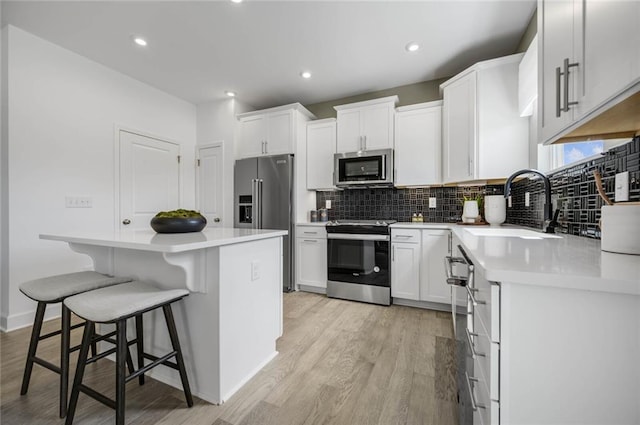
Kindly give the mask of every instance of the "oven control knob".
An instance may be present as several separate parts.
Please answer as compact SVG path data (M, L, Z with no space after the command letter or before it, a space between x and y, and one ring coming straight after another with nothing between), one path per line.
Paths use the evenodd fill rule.
M373 271L377 273L380 272L380 268L378 266L374 266Z

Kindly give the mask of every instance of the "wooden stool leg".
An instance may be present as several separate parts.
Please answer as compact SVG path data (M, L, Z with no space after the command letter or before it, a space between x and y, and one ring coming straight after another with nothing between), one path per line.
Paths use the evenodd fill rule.
M61 360L60 365L60 389L59 412L60 418L66 417L68 397L69 371L70 339L70 325L71 314L69 309L62 303L61 337L60 352L60 356Z
M186 400L189 407L193 406L193 400L187 376L184 362L181 350L177 332L172 311L171 306L168 304L163 306L163 310L169 333L173 349L177 352L176 356L176 360L185 395Z
M144 340L143 325L142 314L140 314L135 317L136 329L136 339L137 355L138 369L144 368ZM139 385L144 385L145 381L144 373L139 376Z
M129 352L128 349L126 333L126 319L117 321L116 326L116 395L115 399L116 403L116 425L124 425L125 421L125 392L126 376L125 365L127 356Z
M89 352L90 344L92 340L92 329L88 321L87 324L84 328L83 338L78 358L74 381L72 389L66 418L65 425L72 425L74 417L84 373L85 367Z
M40 334L43 322L43 320L46 308L46 303L42 302L38 302L36 312L35 318L32 330L30 342L26 362L20 394L24 395L27 393L32 372L33 366L33 360L36 354Z

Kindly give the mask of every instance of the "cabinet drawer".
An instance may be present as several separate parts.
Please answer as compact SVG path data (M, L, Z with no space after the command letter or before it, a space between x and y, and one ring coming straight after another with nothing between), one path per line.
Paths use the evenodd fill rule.
M486 329L482 326L476 326L476 335L472 339L473 346L477 355L474 363L475 367L481 370L482 376L486 378L487 386L490 392L490 398L497 401L500 399L499 388L499 344L491 342L487 334Z
M296 238L322 239L326 239L326 230L324 226L296 226Z
M421 240L421 231L414 229L393 229L391 232L391 242L414 243L419 243Z
M474 306L474 311L476 315L476 321L480 321L486 330L489 337L493 342L500 342L499 329L499 285L491 283L484 278L476 269L474 281L473 296L476 302Z

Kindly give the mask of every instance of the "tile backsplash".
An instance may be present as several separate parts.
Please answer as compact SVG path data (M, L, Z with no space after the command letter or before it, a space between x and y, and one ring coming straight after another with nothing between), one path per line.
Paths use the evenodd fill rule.
M601 174L605 191L610 199L614 200L615 187L615 173L629 171L629 201L640 201L640 137L636 137L628 143L611 149L598 158L549 174L552 188L552 200L555 209L560 208L558 232L594 238L601 238L598 223L601 208L604 203L598 194L593 173L597 169ZM542 227L544 216L544 188L542 180L538 178L518 181L512 186L512 208L507 208L507 223L538 228ZM529 192L531 205L524 207L525 192Z
M640 201L640 137L636 137L628 143L609 150L600 157L559 171L549 175L552 187L552 200L555 209L560 208L558 232L594 238L600 238L598 223L603 202L597 193L593 171L599 170L603 178L603 185L608 196L613 200L614 194L615 173L629 171L630 201ZM328 211L329 220L344 219L394 219L400 221L411 221L412 213L422 213L425 222L459 222L461 218L464 196L473 197L479 194L503 194L503 185L415 188L411 189L358 189L339 191L320 191L316 193L316 208L324 208L326 200L331 200L332 208ZM512 187L512 207L507 208L507 223L542 229L544 218L544 186L540 178L518 180ZM524 207L525 192L530 192L530 206ZM436 197L436 208L429 208L429 197Z

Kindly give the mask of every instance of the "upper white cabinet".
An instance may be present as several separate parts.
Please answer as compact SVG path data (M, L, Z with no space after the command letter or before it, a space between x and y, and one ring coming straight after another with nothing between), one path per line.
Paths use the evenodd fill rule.
M240 114L236 117L239 121L239 129L237 143L236 158L242 158L269 155L296 153L296 146L299 126L309 120L315 118L308 110L298 103L274 108Z
M395 146L394 157L396 174L394 180L395 186L423 186L441 184L441 151L442 135L441 131L442 115L442 100L397 108L395 116Z
M640 32L636 29L640 18L640 1L559 0L549 1L543 0L538 2L539 68L539 132L542 142L550 143L581 123L582 118L589 119L606 109L608 102L627 91L631 94L639 88L629 90L640 83Z
M519 169L529 167L528 120L520 117L518 110L518 66L523 54L509 56L478 63L444 83L440 86L443 93L443 163L443 183L477 180L504 179Z
M380 149L393 148L394 122L395 105L399 102L397 95L388 97L333 107L337 112L337 152L341 153Z
M333 179L334 155L336 152L336 119L330 118L321 120L313 121L307 123L307 189L312 190L335 189Z

